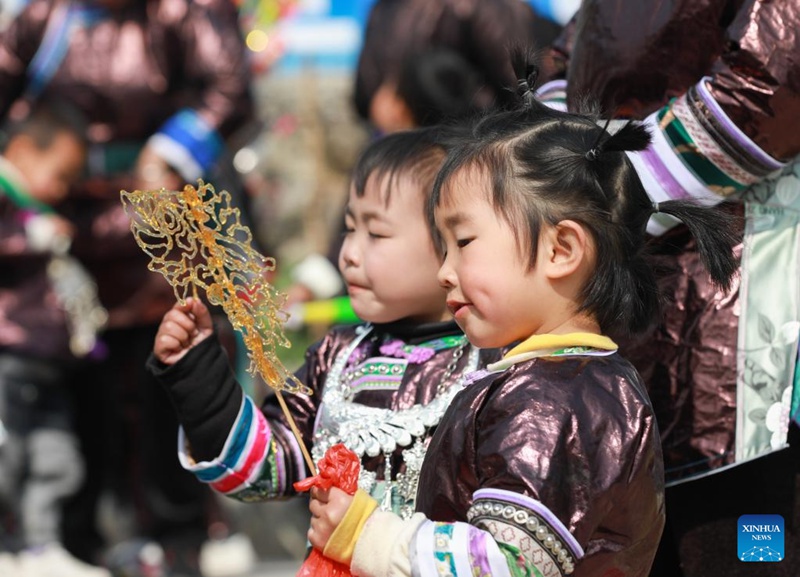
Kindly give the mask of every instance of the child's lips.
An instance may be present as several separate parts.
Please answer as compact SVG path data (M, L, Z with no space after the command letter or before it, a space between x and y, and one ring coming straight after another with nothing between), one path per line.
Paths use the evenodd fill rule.
M462 317L466 312L467 308L467 304L462 302L448 300L446 304L454 318L459 319L459 314L460 312Z
M348 294L352 295L360 292L366 290L366 287L362 285L353 283L347 283L347 288Z

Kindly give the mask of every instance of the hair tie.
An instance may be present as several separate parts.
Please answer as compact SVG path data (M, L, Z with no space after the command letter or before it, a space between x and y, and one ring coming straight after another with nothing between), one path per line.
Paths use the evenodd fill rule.
M652 207L654 215L655 214L660 212L659 202L652 202Z
M601 151L600 141L602 137L606 132L611 120L610 117L606 119L605 123L591 148L584 155L586 159L591 162L595 161Z
M527 108L530 108L535 98L534 94L527 79L518 79L518 90L520 97Z

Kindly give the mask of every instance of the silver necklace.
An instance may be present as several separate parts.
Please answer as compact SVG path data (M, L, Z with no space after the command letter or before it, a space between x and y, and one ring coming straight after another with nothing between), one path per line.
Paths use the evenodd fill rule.
M392 510L393 500L402 517L409 517L413 512L420 470L427 446L426 433L438 424L453 398L464 386L464 378L466 374L477 369L480 351L466 342L455 349L438 386L436 397L426 405L419 404L408 408L395 410L366 406L351 402L349 395L349 388L343 374L348 360L358 346L373 330L369 324L357 329L357 337L336 358L326 379L314 435L312 452L314 460L319 460L331 446L341 442L361 458L385 455L385 470L382 482L383 493L379 501L383 510ZM362 469L359 478L359 487L371 494L379 484L376 473ZM401 455L406 466L405 471L392 480L391 456L398 447L402 448ZM466 365L458 377L453 378L458 362L468 347L469 353Z

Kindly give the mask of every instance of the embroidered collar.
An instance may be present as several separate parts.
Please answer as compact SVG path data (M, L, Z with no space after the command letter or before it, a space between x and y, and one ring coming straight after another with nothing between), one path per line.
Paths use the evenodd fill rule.
M463 335L452 335L439 338L417 345L407 345L402 341L397 339L391 340L381 345L379 349L382 355L408 359L407 360L411 363L419 364L425 362L435 355L435 351L461 346L467 338Z
M504 370L517 363L539 357L579 356L605 356L615 353L618 347L611 339L603 335L588 333L571 333L567 334L551 334L533 335L513 348L500 361L487 365L487 372L494 372Z
M619 347L607 336L590 333L569 333L567 334L549 334L533 335L513 348L504 355L504 359L515 355L538 350L548 350L579 347L587 347L597 349L615 351Z

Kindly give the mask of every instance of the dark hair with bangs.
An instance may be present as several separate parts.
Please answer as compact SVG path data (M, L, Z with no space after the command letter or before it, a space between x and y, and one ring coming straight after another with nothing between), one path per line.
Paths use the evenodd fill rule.
M51 146L59 133L66 133L71 135L84 146L88 146L87 132L88 126L87 121L81 111L64 101L56 99L42 99L33 105L28 114L21 118L7 121L3 127L2 142L3 151L10 141L17 136L22 135L29 136L40 150L45 150Z
M423 200L427 202L437 173L445 158L448 149L456 134L456 127L435 126L420 128L388 134L370 144L360 156L353 170L352 182L357 196L363 197L368 180L373 177L387 182L385 203L389 204L391 193L401 176L410 176L420 187L424 194Z
M551 109L535 99L530 87L534 85L537 71L523 55L515 54L515 69L521 70L518 108L494 111L477 120L468 135L452 148L435 181L429 204L428 217L432 223L435 206L447 202L448 196L458 194L450 185L452 178L461 171L473 168L490 178L489 203L518 235L521 254L528 254L530 268L536 264L539 233L543 225L554 225L563 220L573 220L584 226L593 238L596 248L596 265L594 273L583 289L579 310L594 315L604 333L626 334L646 328L660 308L655 274L646 259L646 224L654 212L670 214L685 223L695 238L701 256L714 283L727 290L738 266L733 249L738 240L728 214L718 209L687 201L669 201L653 205L625 152L645 150L651 139L643 125L632 121L598 124L598 111L587 101L581 105L581 113L568 113Z

